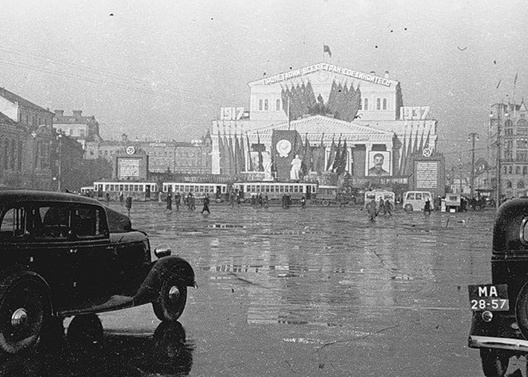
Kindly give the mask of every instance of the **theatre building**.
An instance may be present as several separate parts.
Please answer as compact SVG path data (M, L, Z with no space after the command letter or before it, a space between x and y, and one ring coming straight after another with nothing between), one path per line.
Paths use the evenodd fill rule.
M324 182L346 176L356 187L403 185L407 188L424 189L443 195L444 187L444 158L436 151L437 135L437 121L431 117L427 106L404 106L401 82L391 78L388 72L378 76L375 72L365 73L325 63L319 63L250 82L249 111L241 107L221 107L218 119L213 122L211 134L212 140L212 174L232 176L234 180L291 180L292 160L297 157L303 161L300 180Z

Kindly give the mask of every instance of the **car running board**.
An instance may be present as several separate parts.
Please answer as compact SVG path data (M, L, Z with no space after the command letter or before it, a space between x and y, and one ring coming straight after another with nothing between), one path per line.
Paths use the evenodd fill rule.
M72 309L58 312L57 315L60 316L67 317L75 315L90 314L122 309L134 306L134 301L133 297L127 296L115 295L110 297L107 301L97 305L91 306L87 308Z

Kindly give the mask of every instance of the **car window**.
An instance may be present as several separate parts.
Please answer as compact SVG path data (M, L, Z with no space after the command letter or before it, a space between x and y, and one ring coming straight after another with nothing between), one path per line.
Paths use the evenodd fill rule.
M416 193L416 200L422 200L422 193Z
M12 208L6 211L2 219L0 226L0 237L5 238L19 237L26 234L26 211L23 206L19 208Z
M407 200L414 200L415 196L414 193L408 193L407 198Z
M35 229L35 237L56 238L65 238L70 234L71 226L70 215L68 206L59 204L55 205L38 207L38 212L43 220L41 229Z
M96 237L104 234L103 219L102 210L99 208L91 206L79 206L74 208L72 214L72 234L80 238L89 237Z

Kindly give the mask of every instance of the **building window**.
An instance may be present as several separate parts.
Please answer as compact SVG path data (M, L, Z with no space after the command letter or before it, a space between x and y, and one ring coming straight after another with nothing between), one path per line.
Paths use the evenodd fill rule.
M368 110L369 109L368 107L369 103L368 98L365 98L364 101L364 110Z
M269 107L268 104L268 99L265 99L264 102L264 110L267 111Z
M359 102L359 106L358 110L362 110L363 108L363 102L360 98Z
M522 180L517 183L517 188L520 189L524 189L525 185L523 181Z
M383 98L383 110L387 110L387 99L385 98Z
M513 168L514 167L510 166L508 168L508 174L512 174L513 172Z
M520 166L516 166L515 169L515 174L520 175L521 173L521 171Z
M503 168L503 173L505 174L509 173L507 172L508 168L509 167L505 166Z
M512 182L509 180L507 180L506 183L506 188L512 188Z
M259 101L259 110L262 111L263 109L263 101L261 98Z
M276 99L276 111L279 111L281 106L280 105L281 100L280 99Z
M376 100L376 110L381 110L381 100L382 99L378 98Z
M528 174L528 166L523 166L523 175L524 175Z

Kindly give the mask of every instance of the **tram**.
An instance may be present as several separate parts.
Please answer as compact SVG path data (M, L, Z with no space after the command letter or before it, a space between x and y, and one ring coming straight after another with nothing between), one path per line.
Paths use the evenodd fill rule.
M158 184L155 182L144 182L122 181L96 181L93 186L94 192L94 196L102 200L119 200L121 196L125 198L130 195L135 201L146 201L158 199Z
M229 190L229 185L225 183L200 183L178 182L166 182L162 184L162 191L165 197L169 191L174 194L178 192L183 196L187 196L191 192L196 199L203 199L207 194L211 199L213 198L217 201L225 201L227 198Z
M317 205L328 206L332 205L347 206L352 206L356 204L357 199L355 195L348 191L341 191L337 186L325 185L318 185L316 195L312 195L311 204Z
M292 201L299 201L303 196L309 201L317 191L317 183L309 182L301 182L303 183L294 182L258 181L260 182L237 182L233 184L234 191L239 193L240 197L245 201L250 200L252 196L256 196L260 194L263 196L267 195L269 201L280 201L285 194L290 196Z

